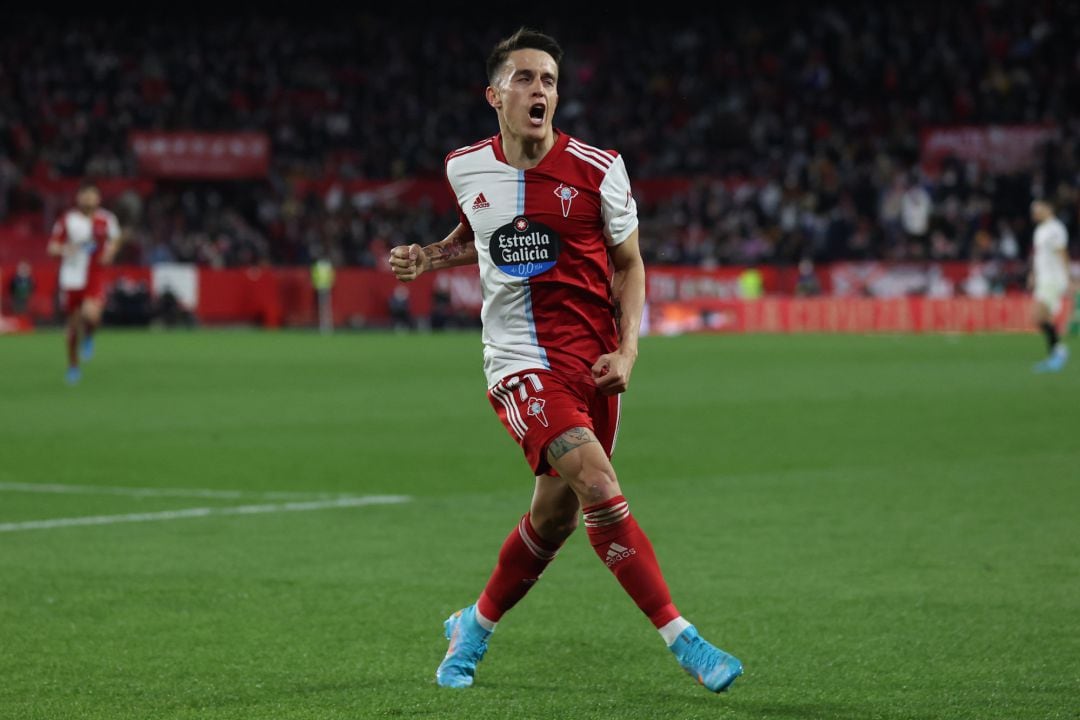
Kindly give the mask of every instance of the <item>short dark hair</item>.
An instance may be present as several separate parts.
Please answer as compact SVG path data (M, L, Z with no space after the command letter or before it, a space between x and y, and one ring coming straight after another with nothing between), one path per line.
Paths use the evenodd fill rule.
M507 59L511 52L521 49L533 49L545 52L553 58L558 69L564 52L555 39L541 32L522 27L510 36L499 41L492 50L487 60L486 67L489 83L494 84L495 77Z
M77 189L77 194L90 189L100 192L98 185L93 179L85 178L79 182Z

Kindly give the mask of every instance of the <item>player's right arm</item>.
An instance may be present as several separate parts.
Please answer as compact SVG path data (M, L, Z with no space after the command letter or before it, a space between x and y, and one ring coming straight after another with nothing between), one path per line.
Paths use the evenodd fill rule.
M471 229L460 222L443 240L426 246L416 244L393 247L390 254L390 265L397 279L406 282L414 280L424 272L477 263L478 259Z
M55 222L47 246L47 255L60 257L70 254L72 250L72 246L66 242L66 229L62 218Z

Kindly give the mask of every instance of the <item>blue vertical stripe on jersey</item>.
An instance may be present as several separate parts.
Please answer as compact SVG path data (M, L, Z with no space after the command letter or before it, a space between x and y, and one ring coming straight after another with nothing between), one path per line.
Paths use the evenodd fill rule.
M537 349L539 358L543 364L545 369L550 369L550 365L544 348L540 346L538 341L532 307L530 279L526 278L522 281L525 292L525 311L532 342ZM518 170L517 216L523 216L525 211L525 190L526 186L524 170Z

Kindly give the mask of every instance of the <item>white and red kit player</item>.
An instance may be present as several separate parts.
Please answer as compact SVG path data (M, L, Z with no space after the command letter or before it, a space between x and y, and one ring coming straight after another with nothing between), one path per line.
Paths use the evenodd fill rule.
M81 186L76 195L76 207L65 212L55 223L48 244L48 253L61 258L59 285L62 306L67 319L66 339L68 358L67 380L74 385L80 378L80 356L86 360L92 355L94 332L100 323L105 300L101 266L111 263L119 246L121 234L116 215L101 207L101 194L95 185L87 183ZM79 341L80 334L82 338L81 353Z
M595 552L661 634L684 669L713 692L726 689L743 670L738 660L706 642L675 608L649 539L633 518L610 461L619 419L619 394L626 389L638 351L638 336L644 301L645 272L639 249L636 208L624 162L616 152L598 149L554 129L552 122L557 103L559 47L549 36L522 29L496 46L488 60L487 99L498 115L500 134L448 154L445 175L459 207L460 224L442 241L428 246L399 246L391 251L390 264L398 278L408 282L425 271L479 262L484 301L482 310L484 358L489 400L511 436L519 443L536 478L531 506L504 541L496 567L476 603L453 614L444 625L451 644L435 675L440 686L469 687L497 621L527 593L578 523L579 511Z
M1049 200L1042 199L1032 202L1030 209L1032 219L1036 224L1033 234L1031 268L1028 280L1029 289L1033 292L1033 311L1034 321L1046 338L1049 355L1033 367L1036 372L1056 372L1062 370L1068 359L1068 350L1058 331L1058 315L1067 308L1063 307L1064 298L1071 297L1068 246L1068 232L1064 224L1056 217L1053 206Z

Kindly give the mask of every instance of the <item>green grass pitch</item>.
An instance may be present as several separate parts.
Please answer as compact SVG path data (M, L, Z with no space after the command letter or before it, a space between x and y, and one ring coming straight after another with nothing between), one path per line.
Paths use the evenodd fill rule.
M1053 376L1030 372L1043 346L1037 336L724 336L645 339L625 405L615 465L635 515L653 541L677 605L706 637L742 658L746 671L727 695L710 695L679 670L658 636L577 533L531 594L500 623L472 690L437 689L433 673L445 650L440 623L479 593L504 537L528 505L531 473L485 400L478 335L315 334L298 332L103 332L78 388L63 385L63 339L53 331L0 340L0 719L124 718L277 719L434 718L789 718L806 720L1079 718L1080 699L1080 365ZM285 507L369 495L406 495L408 503L284 511ZM91 526L56 522L103 517Z

